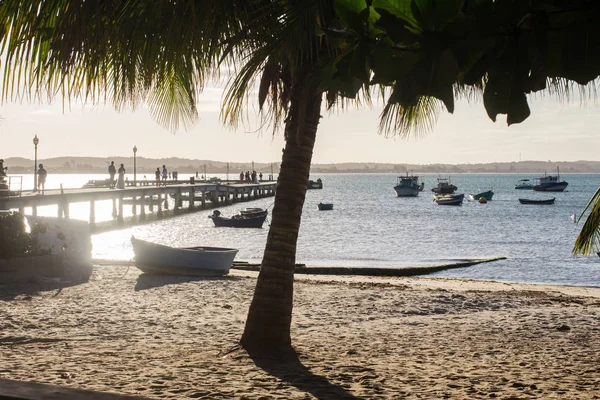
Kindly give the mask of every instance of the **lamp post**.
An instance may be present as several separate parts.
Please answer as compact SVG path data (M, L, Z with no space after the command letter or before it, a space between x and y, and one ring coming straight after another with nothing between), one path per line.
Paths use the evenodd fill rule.
M38 190L37 177L37 147L39 143L39 139L36 134L33 139L34 149L34 187L33 192L37 192Z
M133 178L134 183L134 187L137 187L136 170L136 154L138 149L137 148L135 144L133 148L134 160L134 180Z

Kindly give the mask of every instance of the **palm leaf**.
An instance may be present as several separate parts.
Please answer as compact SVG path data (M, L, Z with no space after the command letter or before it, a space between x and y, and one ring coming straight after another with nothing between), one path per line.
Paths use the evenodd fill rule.
M590 210L589 214L576 240L573 250L574 255L575 254L589 255L594 249L599 247L600 243L600 187L592 197L583 211L577 220L580 221L588 210Z

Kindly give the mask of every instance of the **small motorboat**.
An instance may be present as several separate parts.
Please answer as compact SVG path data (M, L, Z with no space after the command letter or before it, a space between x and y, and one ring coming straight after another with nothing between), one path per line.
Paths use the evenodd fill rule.
M136 267L146 273L152 273L178 275L224 275L228 274L238 250L230 248L208 247L201 246L195 247L187 247L177 248L149 242L137 239L132 235L131 240L135 255L135 263Z
M462 205L462 203L464 199L464 194L438 194L434 196L434 201L439 205Z
M476 194L471 194L470 193L469 198L474 201L478 201L481 199L479 198L484 198L486 200L492 200L494 193L491 189L487 191Z
M518 181L514 188L514 189L521 190L531 190L533 186L531 183L532 182L528 179L522 179Z
M538 200L534 199L530 199L520 198L518 199L521 204L538 204L543 205L554 204L555 200L555 198L547 199L540 199Z
M318 178L316 181L310 180L307 183L307 189L323 189L323 184L321 178Z
M325 210L333 210L333 203L324 203L320 202L318 205L318 209L322 211Z
M225 217L221 216L221 212L219 210L215 210L212 215L207 216L212 219L215 226L218 227L250 228L262 228L268 214L267 210L248 212L246 209L231 217Z

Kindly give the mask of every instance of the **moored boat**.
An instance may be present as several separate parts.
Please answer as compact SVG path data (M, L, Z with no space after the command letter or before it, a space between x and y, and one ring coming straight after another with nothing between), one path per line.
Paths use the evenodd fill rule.
M479 198L484 198L486 200L492 200L494 193L491 189L487 191L476 194L473 194L469 195L470 199L475 201L479 201L481 199Z
M216 227L252 228L262 228L268 214L268 210L263 210L262 212L246 213L241 212L231 217L225 217L221 216L221 212L216 209L210 217Z
M555 200L555 198L547 199L530 199L520 198L518 199L521 204L536 204L543 205L550 204L554 204Z
M108 179L105 179L101 180L90 180L85 184L81 187L86 189L89 188L106 188L110 187L110 180ZM114 180L113 185L116 184L116 180L115 182Z
M397 179L397 184L394 189L398 197L414 197L418 196L419 192L422 191L423 187L419 182L419 177L414 175L409 175L407 171L406 176L399 176Z
M532 182L528 179L520 179L515 186L514 189L521 190L531 190L533 186L531 183Z
M323 184L321 178L318 178L316 181L310 180L307 182L307 189L321 189L323 188Z
M177 248L140 240L132 236L131 239L135 255L135 266L144 272L149 273L169 274L178 275L224 275L228 274L238 249L213 247L187 247Z
M318 209L321 210L333 210L333 203L324 203L320 202L318 205Z
M432 192L439 194L452 194L457 190L457 186L451 184L449 176L448 178L444 178L438 177L437 180L437 186L431 189Z
M541 177L536 179L536 183L531 187L534 191L557 192L561 192L565 190L568 185L567 181L561 181L560 178L559 168L557 166L557 175L555 176L545 174Z
M462 205L464 198L464 194L436 194L434 197L434 201L439 205Z

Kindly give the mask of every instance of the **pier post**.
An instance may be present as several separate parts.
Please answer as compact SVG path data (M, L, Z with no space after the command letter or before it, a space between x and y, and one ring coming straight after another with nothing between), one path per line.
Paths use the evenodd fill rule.
M24 206L20 206L19 209L19 213L24 216L25 214L25 210Z
M137 196L133 196L132 207L132 213L134 216L137 215Z
M32 214L33 216L37 216L37 207L38 206L34 205L32 207Z
M202 189L201 196L201 208L204 209L206 208L206 202L205 193L207 193L203 190Z
M140 221L141 221L145 220L146 216L145 209L146 202L145 201L146 197L145 192L142 192L141 200L140 213Z
M124 223L123 222L123 196L121 193L119 200L119 205L117 218L117 222L120 224Z
M232 203L236 203L238 199L238 189L235 189L233 193L233 196Z
M189 199L188 206L189 210L193 210L195 205L195 189L192 187L189 192Z
M159 218L163 216L162 207L162 194L158 194L157 214L157 215Z
M92 228L92 230L95 226L95 202L94 200L90 200L90 211L89 220L90 228Z
M117 201L116 197L112 199L113 210L112 213L113 219L116 219L117 217L117 207L116 203Z

